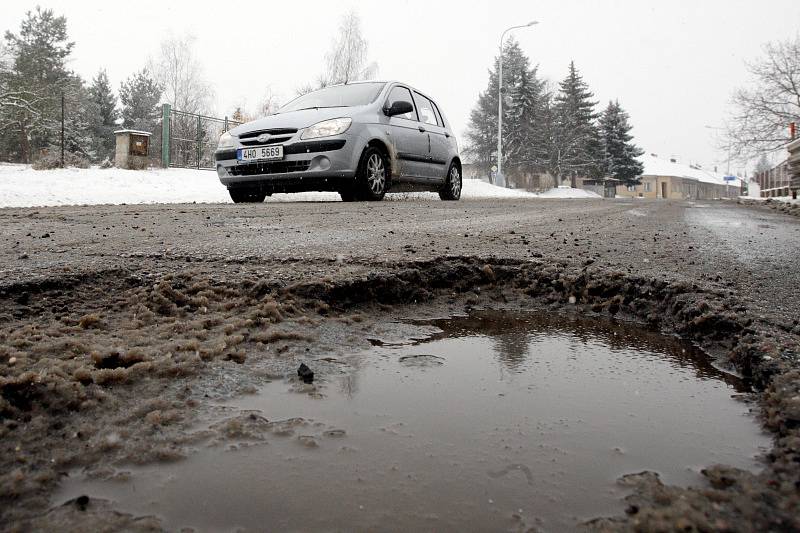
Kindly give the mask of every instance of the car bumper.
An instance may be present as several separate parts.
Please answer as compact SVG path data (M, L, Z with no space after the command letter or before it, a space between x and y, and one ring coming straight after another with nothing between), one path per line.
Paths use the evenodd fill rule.
M251 187L270 192L331 191L339 190L355 177L357 162L352 153L352 144L346 136L315 140L284 143L284 159L275 161L239 162L236 158L236 149L219 150L215 153L216 167L219 179L227 187Z

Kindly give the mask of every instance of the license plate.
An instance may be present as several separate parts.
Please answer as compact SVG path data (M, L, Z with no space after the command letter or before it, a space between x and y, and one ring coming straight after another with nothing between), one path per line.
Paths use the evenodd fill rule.
M276 160L283 159L283 145L271 145L269 146L259 146L237 149L237 160L242 161Z

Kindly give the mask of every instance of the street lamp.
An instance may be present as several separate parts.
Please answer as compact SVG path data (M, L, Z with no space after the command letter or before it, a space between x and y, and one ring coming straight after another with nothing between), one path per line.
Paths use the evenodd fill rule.
M532 21L526 24L514 26L508 28L502 33L500 41L499 69L498 76L498 130L497 153L497 166L496 185L505 187L505 178L502 172L502 110L503 102L502 95L503 73L503 43L507 32L514 29L529 27L538 24L538 21Z
M727 145L727 151L726 174L726 196L730 197L729 183L727 179L730 175L731 149L731 143L729 138ZM709 129L723 131L727 131L723 127L708 125L704 125L704 128ZM741 186L740 189L741 192Z

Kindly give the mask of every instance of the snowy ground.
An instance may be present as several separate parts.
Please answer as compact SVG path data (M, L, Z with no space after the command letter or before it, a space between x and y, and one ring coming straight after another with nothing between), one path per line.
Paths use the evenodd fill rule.
M37 206L158 203L231 203L226 189L220 183L215 172L186 169L151 169L144 171L93 168L87 169L72 168L41 171L33 170L29 165L0 164L0 207L32 207ZM479 180L465 180L462 195L463 199L492 198L600 198L595 194L586 190L563 187L538 194L519 190L500 188ZM269 202L328 201L339 201L337 193L314 193L276 194L266 200ZM400 201L407 200L438 199L438 195L431 193L416 193L412 194L387 195L386 199Z
M769 198L763 197L741 196L740 199L746 200L765 201L769 200L777 202L782 202L791 204L796 205L800 205L800 198L794 199L790 196L771 197Z

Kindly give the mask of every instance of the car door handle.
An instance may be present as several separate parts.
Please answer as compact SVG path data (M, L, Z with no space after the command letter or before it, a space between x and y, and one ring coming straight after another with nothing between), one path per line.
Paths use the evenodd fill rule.
M423 126L419 126L418 128L420 132L426 132L426 130Z

